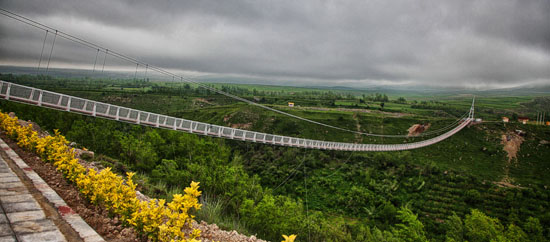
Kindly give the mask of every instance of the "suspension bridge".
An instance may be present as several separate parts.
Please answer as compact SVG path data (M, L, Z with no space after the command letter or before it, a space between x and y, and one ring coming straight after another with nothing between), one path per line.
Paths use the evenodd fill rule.
M460 120L454 128L436 137L414 143L398 144L363 144L325 141L284 136L259 132L228 127L179 118L134 109L76 97L4 81L0 81L0 97L11 101L15 101L38 106L109 119L141 125L174 130L196 134L259 143L284 146L326 150L357 151L397 151L415 149L431 145L447 139L458 132L472 122L474 113L474 100L467 117Z
M440 129L423 133L419 136L425 136L442 133L438 136L421 141L401 144L366 144L326 141L300 138L252 131L228 127L180 118L115 105L77 97L40 89L0 80L0 98L17 102L102 118L159 128L169 129L196 134L222 138L274 145L313 149L351 151L398 151L415 149L435 144L452 136L461 130L473 121L475 98L473 101L469 111L452 123ZM47 36L51 33L54 35L47 60L46 69L46 75L49 69L53 51L58 37L81 45L96 52L92 71L96 70L99 53L104 53L103 62L101 73L104 70L107 56L115 57L136 66L135 77L139 66L145 67L145 76L148 70L156 72L172 79L184 81L243 102L307 122L361 135L384 137L407 137L407 135L394 135L366 133L359 131L350 130L308 119L278 110L214 88L195 81L187 77L175 74L159 67L145 63L129 56L56 29L6 10L0 8L0 14L31 26L45 32L40 58L38 62L38 71L40 69L43 59Z

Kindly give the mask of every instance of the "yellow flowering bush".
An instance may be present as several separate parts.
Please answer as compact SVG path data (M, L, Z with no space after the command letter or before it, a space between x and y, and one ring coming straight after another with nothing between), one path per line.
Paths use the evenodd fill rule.
M180 240L184 240L186 236L182 230L183 229L190 226L193 220L193 216L188 213L191 208L200 209L201 205L197 198L201 193L198 189L198 182L192 182L190 187L184 189L185 195L175 194L172 201L165 206L165 200L152 200L148 202L139 201L139 209L132 214L132 217L129 221L133 226L143 231L152 239L157 238L161 241L169 241L173 239ZM194 229L192 233L188 235L190 241L195 241L200 235L200 230Z
M91 203L100 205L106 208L113 214L119 215L123 221L127 221L136 209L137 198L135 194L136 185L132 180L132 178L135 173L127 173L127 181L113 173L109 167L97 173L94 169L90 169L87 174L80 174L76 180L76 184L83 195L89 199Z
M39 137L37 132L32 129L32 125L24 126L19 124L17 117L11 117L7 114L0 112L0 128L4 130L9 137L15 140L20 147L37 153L43 160L53 163L60 172L71 182L75 183L82 195L92 203L102 206L114 215L118 215L125 224L133 226L137 231L147 236L154 241L188 241L195 242L200 235L200 230L194 229L188 235L183 232L190 229L194 216L189 214L190 210L202 208L197 199L201 194L198 182L192 182L190 187L185 188L184 195L175 194L172 201L168 204L162 199L155 199L148 202L138 200L136 196L136 185L132 179L134 173L127 173L126 181L112 172L109 167L99 172L93 169L87 169L80 164L75 156L74 149L69 147L67 139L56 130L54 136Z
M293 235L286 236L288 235L282 235L285 240L280 242L294 242L297 236L298 235L291 234Z

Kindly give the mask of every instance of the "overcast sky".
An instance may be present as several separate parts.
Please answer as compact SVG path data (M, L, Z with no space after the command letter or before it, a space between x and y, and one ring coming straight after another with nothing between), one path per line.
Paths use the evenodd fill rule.
M448 0L303 1L289 0L266 1L256 0L245 1L235 0L208 1L192 0L153 1L147 0L1 0L0 7L17 13L160 67L189 71L188 73L257 77L272 84L278 84L276 80L314 85L345 85L356 86L378 84L413 84L488 88L550 84L550 0L492 0L488 1ZM7 65L13 64L37 66L40 55L44 33L0 15L0 64ZM52 57L52 67L77 66L92 69L96 52L58 39ZM107 59L107 66L129 65L123 62ZM44 51L46 56L52 40L51 34ZM100 53L99 64L103 61Z

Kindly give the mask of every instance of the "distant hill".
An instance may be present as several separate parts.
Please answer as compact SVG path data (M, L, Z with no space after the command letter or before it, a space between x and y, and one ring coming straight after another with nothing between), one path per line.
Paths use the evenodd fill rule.
M212 75L193 76L193 80L206 83L256 85L294 87L313 89L330 90L363 93L385 93L389 95L396 96L402 95L404 96L427 95L440 96L466 94L481 95L495 95L499 96L504 95L508 96L515 95L550 95L550 84L542 86L526 86L522 87L481 90L451 87L440 87L421 85L376 85L354 86L333 85L329 82L325 81L319 81L320 84L314 85L298 81L285 79L275 79L256 77L249 77L225 75ZM47 75L66 78L99 78L122 79L131 79L135 76L139 79L144 78L145 74L143 70L139 70L137 74L133 71L107 71L83 69L49 68ZM0 73L20 75L28 74L33 75L45 74L44 67L39 70L35 67L30 67L10 66L0 65ZM147 78L153 81L172 81L172 78L167 77L151 71L147 72Z

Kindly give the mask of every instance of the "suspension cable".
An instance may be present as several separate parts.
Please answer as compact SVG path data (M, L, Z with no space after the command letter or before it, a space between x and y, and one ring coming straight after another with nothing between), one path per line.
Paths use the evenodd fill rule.
M231 98L253 105L287 116L307 122L342 131L349 132L361 135L379 137L399 138L408 137L408 135L391 135L367 133L343 128L323 123L305 118L263 105L249 100L223 91L195 81L187 77L181 76L165 70L159 67L145 63L136 59L112 50L110 51L106 48L88 41L64 32L58 30L33 20L9 11L4 9L0 8L0 14L21 22L43 30L56 30L56 35L73 42L78 43L87 47L100 50L104 50L105 53L103 69L105 64L105 59L108 54L127 61L133 63L144 65L146 66L146 70L145 75L147 75L147 70L150 69L164 75L168 76L179 77L183 81L194 84L200 87ZM429 133L419 135L416 137L425 136L436 131L432 131ZM459 120L452 123L461 122Z
M146 64L145 72L144 77L144 81L147 81L147 76L148 66L150 65Z
M137 63L136 62L136 67L134 75L134 81L136 79L137 75L138 68L139 64Z
M298 168L304 163L305 159L303 159L302 162L292 169L292 170L286 178L280 184L275 187L272 191L275 192L278 188L287 183L288 180L298 173Z
M96 55L93 68L92 73L96 72L95 71L97 61L98 55L100 51L101 50L97 49Z
M58 32L56 29L53 41L50 52L49 56L46 70L46 75L47 73L48 72L51 58L55 44L56 39L57 35L57 31Z
M106 49L104 57L103 65L101 73L103 74L105 66L106 60L109 50L107 49Z
M37 71L41 70L40 69L41 61L42 59L45 46L45 44L49 30L46 30L46 32L43 42L43 44L41 52L39 61Z

